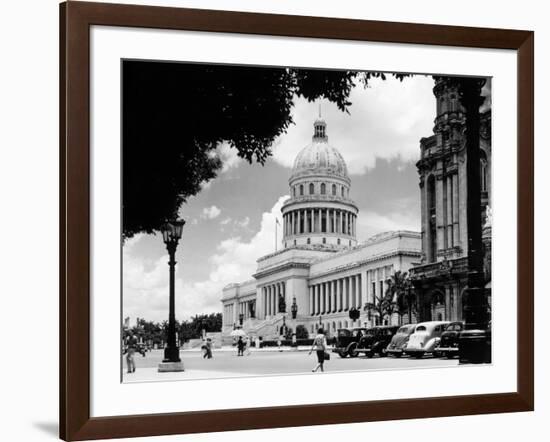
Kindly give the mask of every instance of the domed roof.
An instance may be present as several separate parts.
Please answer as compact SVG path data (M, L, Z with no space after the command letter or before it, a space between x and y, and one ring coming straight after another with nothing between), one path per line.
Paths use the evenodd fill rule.
M292 173L291 180L302 176L313 175L333 175L344 179L349 180L347 168L345 161L339 151L334 147L328 144L328 139L325 134L326 123L320 119L315 121L314 126L315 130L312 142L300 151L295 159Z

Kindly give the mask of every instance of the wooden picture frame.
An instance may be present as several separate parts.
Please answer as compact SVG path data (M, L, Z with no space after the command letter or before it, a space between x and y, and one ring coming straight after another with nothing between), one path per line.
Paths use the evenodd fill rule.
M67 440L111 438L299 426L523 411L534 410L534 182L533 178L534 144L534 33L529 31L475 28L263 14L80 2L71 1L60 5L60 316L60 438ZM516 50L518 57L517 135L518 180L517 237L518 241L517 334L517 392L463 396L275 407L129 416L90 418L90 141L90 103L89 99L90 73L90 29L92 25L235 33L399 43L405 43Z

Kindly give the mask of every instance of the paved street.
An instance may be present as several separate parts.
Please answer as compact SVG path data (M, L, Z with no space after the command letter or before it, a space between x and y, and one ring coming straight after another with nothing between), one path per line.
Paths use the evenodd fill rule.
M185 367L185 372L179 373L157 373L157 364L162 360L163 350L154 350L143 357L138 353L135 358L136 364L136 373L126 374L126 362L124 358L124 382L155 380L196 379L276 374L309 373L316 364L316 357L314 352L309 356L307 351L254 351L248 356L238 357L235 351L224 350L215 351L212 360L203 359L201 351L182 351L180 355ZM376 357L370 359L363 357L341 359L337 354L331 354L331 360L324 363L326 371L361 371L366 370L401 369L424 367L445 367L458 365L458 359L449 360L426 357L420 360L416 359L402 358L398 359L391 357L382 358Z

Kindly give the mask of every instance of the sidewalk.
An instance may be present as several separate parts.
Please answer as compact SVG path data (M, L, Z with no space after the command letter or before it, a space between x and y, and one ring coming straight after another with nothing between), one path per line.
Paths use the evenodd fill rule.
M123 383L152 382L178 381L185 380L194 380L220 378L242 377L244 373L234 373L222 371L192 369L181 372L158 372L158 367L149 367L145 368L139 368L133 373L123 373Z
M250 348L252 353L259 352L286 352L309 351L312 346L302 346L294 347L282 346L280 350L276 345L272 347L266 347L258 349L254 347ZM224 346L220 348L213 348L213 352L233 352L237 353L237 346ZM190 349L180 348L180 352L195 352L202 351L200 347Z

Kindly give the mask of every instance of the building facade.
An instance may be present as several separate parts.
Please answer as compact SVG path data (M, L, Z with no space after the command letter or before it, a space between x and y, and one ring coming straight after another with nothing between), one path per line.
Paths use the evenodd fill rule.
M312 142L300 151L295 160L289 182L290 196L281 209L283 232L280 251L258 258L256 271L251 280L226 286L222 292L223 315L223 337L231 341L230 334L236 327L242 327L250 336L273 340L288 329L295 330L297 326L304 326L310 335L322 326L330 337L340 328L373 325L377 318L367 316L362 307L386 291L389 276L397 271L407 271L421 261L421 236L418 232L400 231L381 233L359 244L356 237L358 209L350 196L351 184L345 161L339 151L328 143L325 120L315 120ZM361 315L357 321L350 320L349 311L354 308L360 309ZM379 318L377 322L392 321L396 318ZM292 310L297 314L293 319Z
M417 316L419 320L463 320L463 295L467 287L468 263L467 198L465 113L460 101L456 84L444 78L437 80L433 90L437 104L433 135L420 140L420 160L416 163L420 178L421 206L422 263L410 271L417 295ZM491 188L491 110L480 114L480 154L481 208L483 228L483 241L485 252L485 266L486 288L490 290L491 219L490 214Z

